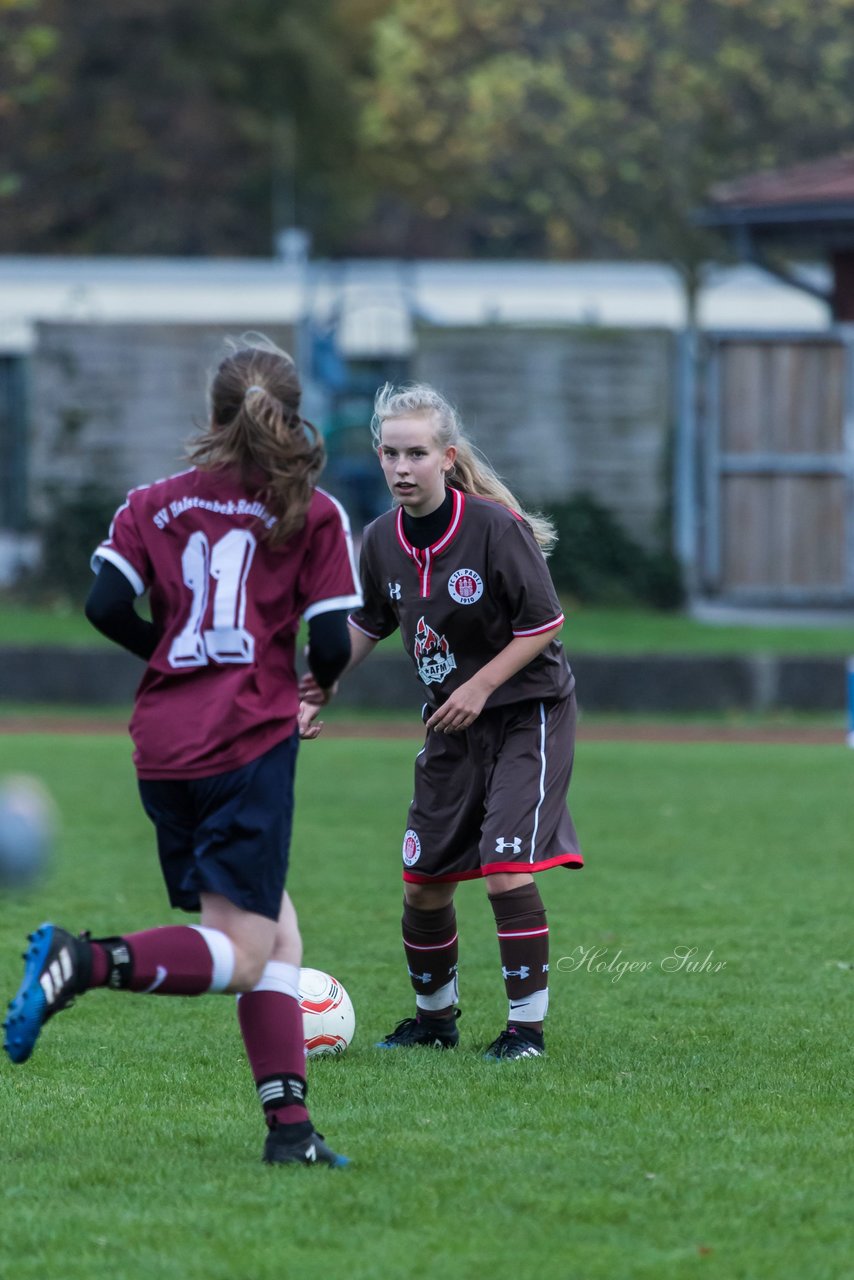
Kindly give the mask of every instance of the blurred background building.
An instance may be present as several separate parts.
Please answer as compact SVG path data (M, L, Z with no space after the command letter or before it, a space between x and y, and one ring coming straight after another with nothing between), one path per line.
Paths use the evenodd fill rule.
M385 507L386 498L367 430L374 392L382 382L422 379L435 383L457 403L473 435L528 503L549 507L579 493L591 494L645 547L666 543L678 551L693 596L836 603L854 599L840 542L822 524L832 517L818 485L811 510L780 492L770 495L754 535L746 536L749 514L761 505L757 487L731 485L733 462L719 444L721 411L730 430L752 404L755 434L768 414L786 439L811 455L813 476L822 444L833 445L832 417L841 411L844 352L825 301L751 266L711 269L696 297L696 325L690 324L680 275L666 265L642 263L315 261L302 254L272 261L0 257L1 576L8 582L39 554L35 527L49 519L53 503L99 487L118 500L128 487L181 467L183 444L204 415L207 374L221 356L224 337L260 330L294 353L304 377L306 414L322 429L330 455L326 483L345 503L358 529ZM789 548L774 534L774 512L798 542L798 507L824 546ZM728 505L736 505L738 537L731 541ZM798 441L792 413L814 439ZM814 266L808 276L820 287L827 270ZM773 390L784 365L789 381Z
M181 445L204 412L204 370L216 361L223 335L259 328L295 352L306 384L306 411L324 431L330 454L327 482L362 525L385 500L367 442L372 393L386 379L430 378L458 403L470 429L526 501L550 509L570 553L554 569L563 589L587 598L569 563L585 527L593 560L609 539L625 595L642 576L659 585L640 601L712 607L854 608L854 391L850 339L854 310L854 60L849 1L771 3L542 0L537 5L447 0L260 0L91 2L7 0L0 13L0 582L29 571L47 542L89 545L85 513L108 508L131 485L181 465Z

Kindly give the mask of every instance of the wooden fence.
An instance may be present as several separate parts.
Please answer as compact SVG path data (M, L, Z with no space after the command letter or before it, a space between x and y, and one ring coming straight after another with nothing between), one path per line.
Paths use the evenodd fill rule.
M704 375L699 384L701 402L698 425L699 500L697 505L700 593L733 602L827 605L854 603L854 430L852 426L852 349L843 336L829 335L717 335L705 338L698 352Z

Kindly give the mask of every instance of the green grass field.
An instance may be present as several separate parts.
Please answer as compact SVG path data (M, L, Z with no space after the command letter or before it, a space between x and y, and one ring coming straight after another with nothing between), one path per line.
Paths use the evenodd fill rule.
M804 626L713 624L700 622L686 615L649 610L589 607L567 600L563 602L567 621L561 637L571 657L572 653L622 654L676 653L697 654L765 653L799 655L823 654L844 656L854 652L854 627L847 625ZM75 608L62 601L51 607L31 607L0 596L0 642L6 645L66 645L74 647L109 646L109 642L95 632L83 615L82 606ZM398 636L387 642L396 652L399 648Z
M317 1125L355 1164L345 1172L262 1167L262 1125L229 997L184 1000L95 992L49 1024L29 1064L1 1064L3 1177L0 1273L21 1280L149 1280L269 1280L308 1274L363 1280L494 1277L501 1280L838 1280L850 1276L851 1007L854 961L850 908L853 755L844 748L585 744L579 753L572 804L589 860L583 873L555 870L540 879L552 926L552 997L547 1060L505 1065L483 1062L478 1052L502 1025L505 1010L491 914L478 885L460 887L462 1044L456 1053L382 1054L371 1044L411 1007L399 940L399 845L411 784L412 742L327 739L303 747L291 890L301 913L306 964L330 970L347 986L357 1010L357 1039L343 1058L310 1063L311 1102ZM2 902L0 970L4 1000L19 982L22 936L44 917L107 934L167 922L149 828L138 804L128 747L120 734L0 737L0 770L38 771L51 786L65 819L53 870L35 892ZM693 948L694 971L673 957Z

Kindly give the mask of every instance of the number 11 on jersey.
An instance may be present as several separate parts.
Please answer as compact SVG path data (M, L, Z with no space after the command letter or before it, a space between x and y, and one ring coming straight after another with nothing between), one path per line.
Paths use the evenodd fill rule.
M254 658L254 638L245 627L246 585L256 547L256 538L249 531L233 529L211 546L205 533L196 530L190 537L181 556L183 580L191 595L190 607L187 621L170 646L169 661L174 668L202 667L210 661L221 663L251 663ZM214 579L212 627L203 630L211 586Z

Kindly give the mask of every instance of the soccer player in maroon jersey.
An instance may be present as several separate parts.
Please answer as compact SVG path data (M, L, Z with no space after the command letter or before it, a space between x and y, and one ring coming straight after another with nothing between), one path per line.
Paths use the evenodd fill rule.
M268 1126L263 1158L269 1163L346 1165L315 1131L306 1106L304 1038L297 989L302 951L296 913L285 888L291 831L294 769L299 735L295 644L301 617L309 623L308 663L317 687L328 692L349 658L348 611L361 603L346 514L335 500L316 486L325 452L314 428L300 417L300 385L292 358L270 346L240 346L222 361L211 385L211 422L190 448L191 469L131 492L92 559L97 576L87 602L87 615L96 627L146 661L130 725L142 804L155 825L161 866L172 906L201 914L200 924L171 926L93 940L46 922L30 935L23 983L9 1006L4 1047L14 1063L28 1060L44 1023L86 990L99 986L163 996L236 991L240 1029ZM135 613L134 598L149 593L152 621Z
M415 790L402 847L404 889L403 944L416 1004L416 1017L404 1019L379 1045L383 1048L423 1045L454 1047L458 1042L457 930L453 899L459 881L483 877L496 921L501 967L509 1004L508 1024L485 1053L494 1060L535 1057L544 1054L543 1022L548 1006L548 925L533 874L553 866L580 867L582 860L566 799L573 762L576 714L573 676L557 636L564 619L542 552L554 541L553 529L544 517L527 514L465 437L454 409L433 388L418 385L397 391L387 385L378 395L372 427L380 462L396 506L365 529L362 551L363 606L351 613L351 669L397 628L424 685L426 740L415 766ZM303 682L305 724L310 724L316 683L308 676Z

